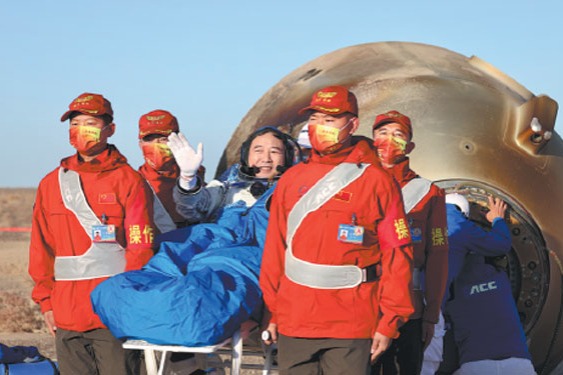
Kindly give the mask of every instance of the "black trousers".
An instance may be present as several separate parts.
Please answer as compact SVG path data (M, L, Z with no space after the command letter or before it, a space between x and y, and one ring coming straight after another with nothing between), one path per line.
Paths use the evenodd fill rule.
M422 319L410 320L399 329L400 336L392 342L390 346L380 357L372 367L371 374L394 375L398 374L405 375L419 375L422 367L424 343L422 341Z
M66 330L58 328L56 332L56 346L57 358L61 375L120 375L137 374L139 371L139 362L135 358L135 351L125 351L122 347L122 342L115 338L108 329L97 329L85 332L81 332Z
M278 366L280 375L360 375L369 374L370 352L372 339L321 339L299 338L278 335Z

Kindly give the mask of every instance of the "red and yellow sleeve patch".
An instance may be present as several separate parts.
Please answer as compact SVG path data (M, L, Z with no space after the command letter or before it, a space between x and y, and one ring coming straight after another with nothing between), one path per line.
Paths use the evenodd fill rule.
M410 232L407 224L405 220L405 219L400 218L402 219L398 219L394 220L394 224L395 230L397 237L398 240L407 239L410 237Z
M445 231L441 228L432 228L432 245L435 246L442 246L446 244L446 235Z
M150 225L145 225L141 229L141 225L136 224L129 226L129 236L128 243L132 245L135 244L147 244L149 245L153 243L154 237L154 230Z

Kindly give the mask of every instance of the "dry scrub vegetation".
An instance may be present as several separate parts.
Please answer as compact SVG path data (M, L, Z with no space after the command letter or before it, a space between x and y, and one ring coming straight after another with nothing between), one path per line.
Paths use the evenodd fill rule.
M27 272L28 262L28 251L30 235L28 232L0 232L0 342L9 346L22 345L30 345L37 346L43 354L54 358L53 340L49 336L43 323L43 319L38 306L31 299L32 281ZM0 228L25 227L31 227L32 208L35 195L35 189L14 189L0 188Z
M36 189L32 188L13 189L11 188L0 188L0 228L13 227L31 227L32 212ZM0 232L0 241L11 240L29 240L29 234L23 233Z
M0 332L13 333L21 332L34 333L44 331L43 321L40 313L36 305L31 302L29 296L23 296L19 293L9 292L0 292L0 305L3 307L0 311Z
M44 329L41 315L38 308L31 300L30 295L32 283L27 273L28 258L27 254L30 234L26 232L2 232L0 234L0 282L2 286L0 293L0 332L39 332ZM0 227L6 228L17 227L31 227L32 208L35 195L35 189L5 189L0 189Z

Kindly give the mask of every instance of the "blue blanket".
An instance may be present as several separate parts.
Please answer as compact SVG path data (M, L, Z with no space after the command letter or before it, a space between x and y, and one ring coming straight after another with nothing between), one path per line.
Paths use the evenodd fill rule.
M250 209L240 202L224 208L217 222L199 224L167 233L162 237L158 253L141 270L126 272L112 277L100 284L91 294L94 310L116 337L142 339L157 344L166 344L190 346L199 346L216 344L230 337L250 316L259 316L262 305L262 297L258 282L261 259L269 213L264 206L273 191L272 187Z

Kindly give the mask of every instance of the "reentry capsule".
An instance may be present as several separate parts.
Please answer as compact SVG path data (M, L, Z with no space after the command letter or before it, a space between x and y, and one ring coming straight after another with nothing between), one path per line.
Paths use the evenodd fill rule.
M433 180L448 191L464 190L472 204L472 215L478 217L478 211L485 205L487 194L499 196L508 203L507 218L512 234L512 251L506 259L514 294L536 370L544 374L550 373L563 360L563 277L563 142L554 129L558 104L546 95L536 96L509 76L477 57L467 57L436 46L401 42L382 42L347 47L322 56L296 69L263 95L242 120L228 143L217 169L218 176L228 166L237 162L241 143L253 130L266 125L276 126L296 137L307 119L297 111L307 105L314 91L329 85L343 85L357 95L360 111L360 127L358 134L371 137L371 126L377 114L394 109L409 116L412 121L416 147L410 156L412 168L423 177Z

